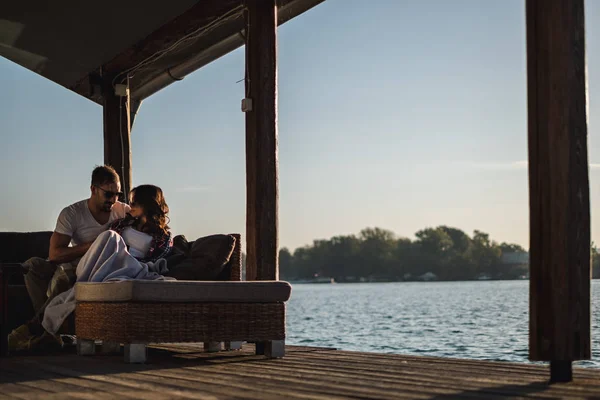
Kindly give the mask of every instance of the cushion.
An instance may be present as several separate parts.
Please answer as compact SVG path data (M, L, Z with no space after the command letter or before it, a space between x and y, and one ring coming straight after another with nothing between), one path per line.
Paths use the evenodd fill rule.
M53 232L49 231L42 231L38 232L0 232L0 243L2 243L2 252L0 252L0 262L11 263L21 263L32 257L40 257L44 259L48 257L50 238Z
M185 257L175 255L171 261L167 260L167 265L169 272L164 275L176 278L178 280L187 280L210 281L218 279L222 279L222 273L229 261L234 249L236 242L236 238L230 235L217 234L200 238L188 244L188 251ZM185 250L184 236L177 247L180 253Z
M173 238L173 243L172 252L180 254L189 255L190 245L187 239L184 235L178 235Z
M176 281L164 281L128 280L117 282L91 283L76 283L75 288L75 299L80 302L218 302L235 303L242 302L261 303L284 302L290 298L291 286L287 281L240 281L218 282Z
M167 266L172 269L178 265L189 256L189 244L187 240L184 235L178 235L173 238L173 246L168 256L165 258L167 262Z

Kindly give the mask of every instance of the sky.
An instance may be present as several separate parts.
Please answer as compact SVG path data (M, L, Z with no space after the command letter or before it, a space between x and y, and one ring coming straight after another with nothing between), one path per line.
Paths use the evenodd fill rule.
M279 83L280 246L292 249L337 235L356 234L365 227L381 227L408 238L427 226L450 225L471 233L476 229L489 233L494 240L518 243L529 248L528 213L525 13L523 0L327 0L319 6L278 28ZM214 233L245 232L245 129L240 104L243 97L244 51L242 47L144 101L132 130L133 184L151 183L162 187L171 210L171 226L175 234L184 234L190 239ZM103 162L102 107L0 57L0 130L4 144L0 148L0 169L4 171L0 204L0 231L53 230L60 209L89 195L89 181L93 167ZM587 45L590 99L589 148L593 240L600 243L600 160L599 119L600 75L600 1L586 1Z

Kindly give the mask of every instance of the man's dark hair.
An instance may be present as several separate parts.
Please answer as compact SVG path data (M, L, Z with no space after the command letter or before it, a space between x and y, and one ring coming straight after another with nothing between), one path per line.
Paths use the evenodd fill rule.
M91 184L93 186L98 186L106 184L119 183L121 182L117 173L113 167L108 165L98 166L94 169L92 173Z

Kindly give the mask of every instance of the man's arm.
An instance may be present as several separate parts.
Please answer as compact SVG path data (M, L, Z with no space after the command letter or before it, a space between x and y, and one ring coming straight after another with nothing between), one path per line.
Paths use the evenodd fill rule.
M68 247L72 237L57 232L53 232L50 241L49 256L49 260L54 263L65 263L70 262L84 255L91 245L91 242L76 246Z

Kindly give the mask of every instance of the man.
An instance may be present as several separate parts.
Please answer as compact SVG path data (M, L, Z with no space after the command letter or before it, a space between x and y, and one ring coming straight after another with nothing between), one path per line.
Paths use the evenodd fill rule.
M100 166L93 169L90 189L91 193L90 197L75 203L63 209L58 218L55 229L50 239L49 256L47 260L40 258L31 258L22 264L26 271L24 276L27 289L35 311L35 321L42 317L47 304L57 295L69 289L75 281L75 270L80 259L87 251L99 234L107 230L112 221L125 217L130 208L127 204L118 201L121 189L119 177L115 170L110 166ZM9 347L23 347L18 343L30 342L31 335L38 336L44 332L33 331L37 323L29 323L18 328L9 335Z

